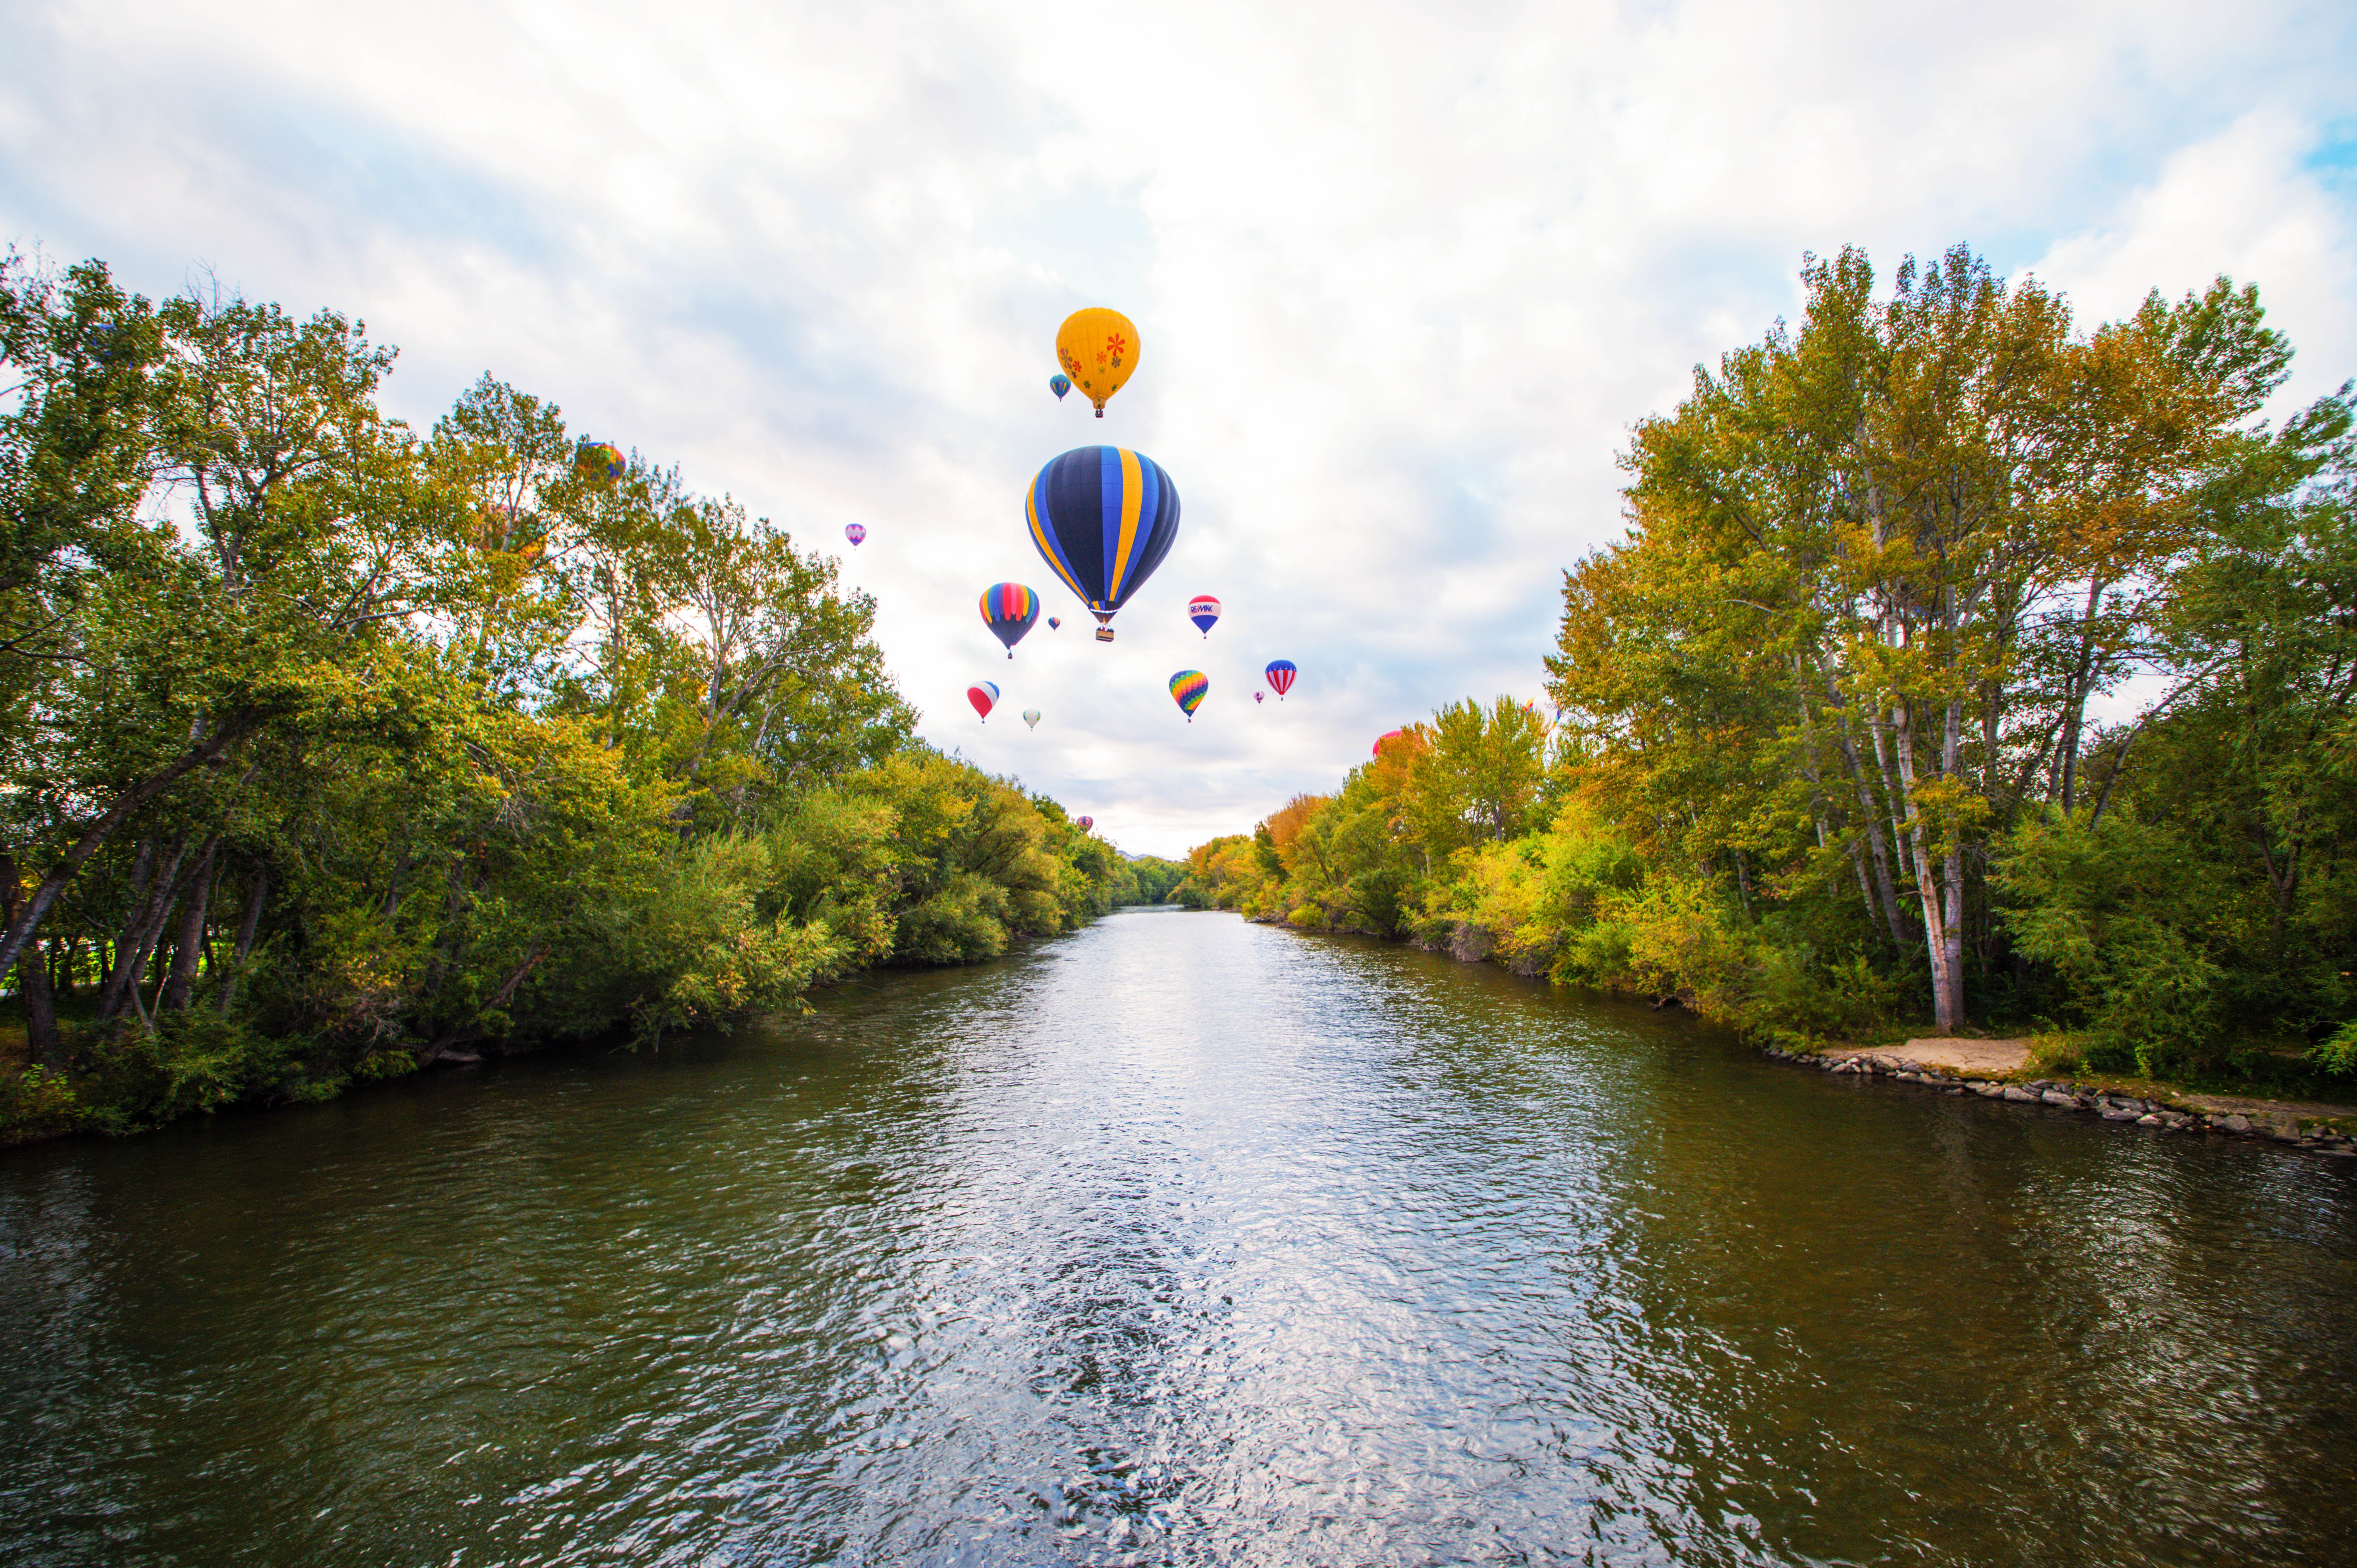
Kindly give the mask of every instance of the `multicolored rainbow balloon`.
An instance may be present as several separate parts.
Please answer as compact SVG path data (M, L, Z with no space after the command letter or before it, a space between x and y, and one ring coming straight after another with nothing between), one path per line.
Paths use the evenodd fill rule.
M1000 693L995 683L985 681L982 681L970 685L966 693L967 699L984 721L998 702Z
M1191 715L1200 706L1208 692L1209 685L1208 677L1199 671L1181 671L1170 677L1169 687L1171 694L1191 724Z
M1026 635L1039 617L1041 606L1038 595L1026 585L1016 583L998 583L985 591L978 603L982 615L993 634L1005 645L1011 660L1014 645Z
M618 481L627 470L627 460L619 449L609 443L585 440L577 446L574 464L576 474L585 478L602 479L608 482Z

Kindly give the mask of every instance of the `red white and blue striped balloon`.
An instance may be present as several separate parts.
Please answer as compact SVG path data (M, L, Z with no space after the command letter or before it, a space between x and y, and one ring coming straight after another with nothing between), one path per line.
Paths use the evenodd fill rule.
M997 704L1000 693L995 683L984 680L970 685L966 693L968 701L985 723L988 713Z
M1208 596L1199 596L1190 602L1187 614L1193 623L1208 639L1208 632L1220 618L1222 607L1220 599Z
M1265 675L1268 684L1282 699L1294 682L1297 674L1297 668L1291 660L1278 659L1266 666Z

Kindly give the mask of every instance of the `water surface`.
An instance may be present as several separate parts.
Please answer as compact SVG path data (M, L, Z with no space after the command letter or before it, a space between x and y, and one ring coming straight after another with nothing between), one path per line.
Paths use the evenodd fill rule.
M1678 1015L1555 993L1484 966L1175 911L1134 911L999 964L846 985L797 1023L644 1057L581 1052L403 1082L333 1103L0 1155L0 1562L98 1563L2340 1563L2357 1550L2357 1174L2270 1145L2212 1143L1776 1065Z

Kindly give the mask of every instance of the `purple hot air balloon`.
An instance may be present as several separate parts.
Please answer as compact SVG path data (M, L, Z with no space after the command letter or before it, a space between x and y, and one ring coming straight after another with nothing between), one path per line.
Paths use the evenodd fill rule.
M1256 705L1265 702L1266 693L1256 691L1253 693Z
M864 542L867 532L863 523L854 522L845 526L845 532L851 544L856 547Z
M1084 815L1077 819L1077 826L1085 833L1092 832L1093 828L1093 817Z

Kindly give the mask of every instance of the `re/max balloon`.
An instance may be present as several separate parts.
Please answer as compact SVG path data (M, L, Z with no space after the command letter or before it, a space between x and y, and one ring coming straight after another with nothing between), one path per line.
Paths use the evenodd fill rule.
M1099 622L1097 640L1113 641L1112 617L1160 564L1176 539L1180 515L1179 499L1168 475L1150 458L1128 449L1102 446L1074 449L1049 462L1034 479L1026 499L1027 521L1034 545L1060 579L1081 598Z
M1042 715L1041 711L1035 708L1024 710L1021 715L1028 727L1035 729Z
M845 526L845 532L851 544L856 547L862 543L866 536L867 532L863 524L853 522Z
M1066 374L1092 401L1097 417L1103 418L1106 400L1119 391L1135 370L1139 357L1139 338L1135 326L1120 312L1093 306L1073 313L1060 328L1056 341L1058 360Z
M1048 385L1060 402L1070 391L1072 384L1070 379L1060 371L1050 376Z
M1040 606L1037 594L1026 585L1014 583L999 583L985 590L979 600L980 612L994 635L1006 647L1008 659L1012 660L1014 645L1026 635L1039 617Z
M967 699L984 721L999 701L999 690L993 682L982 681L970 685L966 692Z
M1209 679L1200 671L1182 671L1170 677L1169 688L1173 697L1191 724L1191 715L1200 706L1208 692Z
M1269 686L1282 699L1294 682L1297 674L1297 668L1291 660L1278 660L1268 664L1264 673Z
M1189 618L1207 639L1209 631L1220 618L1222 608L1220 600L1211 596L1199 596L1190 602L1188 608Z
M608 443L586 440L577 446L575 460L575 471L583 478L614 482L619 479L627 470L627 460L619 448Z

